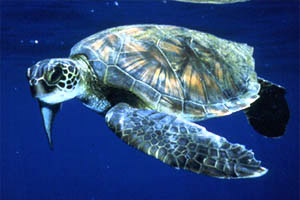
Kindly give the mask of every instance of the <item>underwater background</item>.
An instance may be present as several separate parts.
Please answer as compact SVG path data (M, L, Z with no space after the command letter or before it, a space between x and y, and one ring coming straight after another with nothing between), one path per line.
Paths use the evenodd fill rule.
M111 199L136 200L184 200L211 200L216 199L231 200L282 199L299 200L299 1L285 0L260 0L234 4L219 5L186 3L163 0L135 1L88 0L76 1L49 0L45 1L9 0L1 0L1 100L0 173L1 183L0 200L101 200ZM41 59L57 57L67 57L71 48L75 43L88 36L104 29L121 25L140 24L144 23L167 24L181 26L213 34L219 37L248 44L254 47L254 57L256 61L256 70L259 76L281 85L287 89L286 97L292 114L284 136L277 139L268 139L256 133L248 123L242 111L225 117L198 122L212 132L226 137L230 142L243 144L254 151L256 157L269 171L265 176L253 179L225 180L199 175L183 170L173 169L165 164L130 147L117 138L106 126L104 118L84 107L79 101L73 100L64 103L61 111L56 118L53 131L54 137L54 151L50 151L45 134L37 101L31 97L26 75L26 69Z

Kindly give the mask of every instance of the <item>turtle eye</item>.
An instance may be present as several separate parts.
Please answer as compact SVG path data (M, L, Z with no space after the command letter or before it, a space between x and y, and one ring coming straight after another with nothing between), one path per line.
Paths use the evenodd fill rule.
M62 69L59 67L55 67L53 71L50 75L49 78L49 82L53 84L57 83L61 78L63 76Z

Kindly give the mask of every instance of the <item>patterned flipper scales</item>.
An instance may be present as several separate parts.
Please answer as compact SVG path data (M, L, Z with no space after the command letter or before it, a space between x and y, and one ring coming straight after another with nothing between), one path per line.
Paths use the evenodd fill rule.
M178 118L174 116L152 110L131 108L128 104L120 103L110 109L106 115L106 121L108 125L123 141L147 154L152 156L173 167L180 168L207 175L220 178L245 178L258 177L264 175L268 170L260 166L260 162L254 158L254 153L250 150L245 149L243 145L230 143L224 138L207 131L205 128L191 122Z

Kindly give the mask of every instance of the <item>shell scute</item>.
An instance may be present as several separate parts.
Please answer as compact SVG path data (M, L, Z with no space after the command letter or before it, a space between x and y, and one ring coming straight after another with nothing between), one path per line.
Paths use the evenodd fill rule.
M147 84L141 81L135 81L133 85L130 90L132 92L138 96L141 99L145 102L152 102L151 103L151 104L149 103L149 107L153 107L152 108L159 102L161 95L160 93Z
M104 37L99 39L97 39L90 44L90 48L95 51L98 56L99 54L99 59L108 65L112 65L116 62L118 54L122 46L122 39L120 38L115 34L109 34Z
M117 65L128 73L133 76L138 80L142 81L150 85L161 93L170 95L179 98L183 99L183 92L180 86L180 80L178 80L175 73L170 68L169 64L164 56L154 44L148 41L137 41L131 38L125 41L124 49L121 51Z
M114 66L109 66L107 70L107 74L104 80L104 83L110 86L117 86L118 88L127 89L132 88L135 80L131 77L129 76L125 73L116 67Z
M182 111L183 107L183 100L179 100L168 96L162 95L162 96L159 102L159 110L162 111L168 112L168 109L176 110L177 111ZM166 107L167 109L165 109Z

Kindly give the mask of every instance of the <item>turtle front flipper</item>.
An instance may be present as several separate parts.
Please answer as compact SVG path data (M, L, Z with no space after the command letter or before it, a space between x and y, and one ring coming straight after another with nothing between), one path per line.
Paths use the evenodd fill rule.
M122 140L147 154L152 156L175 168L181 168L219 178L243 178L258 177L264 175L268 170L260 166L260 162L255 159L252 151L246 149L243 145L230 143L224 138L207 131L205 128L198 125L176 117L171 115L152 110L140 109L133 108L124 103L120 103L109 110L105 117L108 125Z

